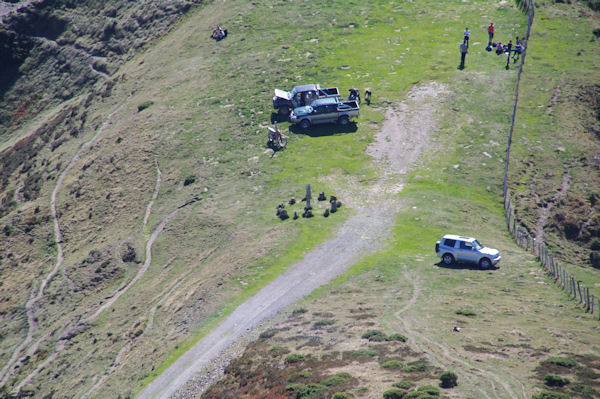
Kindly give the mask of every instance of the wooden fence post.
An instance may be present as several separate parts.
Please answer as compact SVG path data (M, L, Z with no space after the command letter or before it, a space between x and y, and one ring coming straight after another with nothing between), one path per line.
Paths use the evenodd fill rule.
M583 296L582 296L580 284L581 282L579 279L577 282L577 288L579 295L580 299L579 303L582 304L583 302ZM576 295L575 297L577 297Z
M590 303L590 296L589 287L586 287L585 292L586 290L586 312L590 312L591 308Z
M595 299L594 294L591 294L591 303L590 301L591 307L591 314L594 314L594 303Z

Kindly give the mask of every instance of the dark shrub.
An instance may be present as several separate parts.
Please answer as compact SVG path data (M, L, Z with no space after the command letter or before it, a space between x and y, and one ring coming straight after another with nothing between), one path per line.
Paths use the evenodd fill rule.
M303 384L289 384L291 385L287 385L285 388L286 391L296 391L304 386Z
M541 393L532 396L532 399L572 399L568 395L561 393L556 392L542 391Z
M596 251L600 250L600 238L593 238L590 244L590 249Z
M308 385L297 389L296 394L296 398L298 399L310 397L313 395L324 391L327 390L327 387L319 384L310 384Z
M418 392L421 392L431 396L438 396L440 395L440 391L439 388L436 387L431 385L424 385L426 386L422 386L417 389Z
M415 383L413 383L409 381L401 381L393 384L392 385L397 388L404 389L409 389L415 386Z
M441 381L440 386L443 388L452 388L458 385L457 382L457 376L454 372L447 371L442 374L441 373L440 379Z
M367 356L372 357L370 356L375 356L378 354L377 351L368 349L360 349L352 352L353 355L358 356Z
M284 362L290 364L299 362L304 361L306 357L304 355L295 353L296 354L291 354L286 357Z
M391 334L388 338L389 341L397 341L406 342L407 340L407 338L401 334L397 333L393 334Z
M313 328L317 329L321 327L328 326L334 324L334 321L332 320L320 320L316 322L315 322L313 326Z
M153 105L155 103L152 101L147 101L140 103L138 106L138 112L140 112L149 107Z
M385 391L383 394L383 398L386 399L400 399L404 398L405 394L406 393L402 391L397 389L392 389Z
M380 342L385 341L387 340L387 336L382 332L377 330L370 330L366 332L361 336L364 339L368 339L369 341L376 342Z
M589 397L597 397L599 396L599 392L594 389L593 387L583 384L574 384L570 386L571 391L581 394L584 397L588 398Z
M353 378L354 377L350 374L346 372L340 372L321 381L321 384L327 386L331 386L340 385L345 383L349 380Z
M544 377L544 381L545 385L553 387L562 387L569 384L571 382L566 378L565 378L555 375L547 375Z
M590 263L594 268L599 269L600 269L600 251L593 251L591 252L590 253Z
M571 240L576 239L579 232L579 224L576 222L572 220L567 220L563 222L563 226L565 235L566 238Z
M546 362L552 364L564 367L569 368L575 367L577 364L572 358L568 357L551 357L547 359L546 358Z
M187 186L194 183L196 181L196 177L193 175L191 175L187 177L186 178L184 181L184 186Z
M454 314L466 316L468 317L472 317L476 316L476 313L474 311L468 310L457 310Z
M339 393L334 393L334 394L331 399L350 399L350 398L346 393L342 393L338 392Z
M274 357L278 357L288 353L291 351L285 347L277 345L278 346L273 346L269 351L270 355Z
M399 360L388 360L381 364L381 367L385 368L398 369L403 369L405 366L404 362L403 362Z
M260 339L267 339L272 337L278 333L276 332L280 331L276 329L270 329L263 331L259 336Z

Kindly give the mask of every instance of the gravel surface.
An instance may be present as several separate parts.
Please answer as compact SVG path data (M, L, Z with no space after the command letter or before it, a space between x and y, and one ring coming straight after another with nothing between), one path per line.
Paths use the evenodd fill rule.
M334 237L320 245L299 261L289 267L287 271L241 305L221 324L191 348L142 391L137 395L137 399L164 398L198 398L208 387L222 376L223 370L231 359L239 355L247 342L255 338L260 325L273 318L276 314L342 273L367 254L373 253L383 248L390 234L395 214L401 206L394 196L402 187L401 174L407 171L428 143L428 139L435 126L435 107L446 93L445 87L435 83L416 87L408 93L407 100L387 112L387 119L368 151L375 159L383 175L379 182L371 190L357 191L356 195L365 197L351 200L351 204L364 204L353 207L353 213L339 229ZM397 186L397 191L388 189Z

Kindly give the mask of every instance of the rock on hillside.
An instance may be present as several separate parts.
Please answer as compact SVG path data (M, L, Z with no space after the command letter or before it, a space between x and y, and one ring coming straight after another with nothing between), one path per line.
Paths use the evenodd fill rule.
M194 4L202 0L144 0L132 2L125 0L39 0L31 2L23 2L25 6L3 17L0 27L0 124L0 134L16 127L49 106L79 94L99 80L105 79L115 72L122 62L133 55L135 51L160 35Z

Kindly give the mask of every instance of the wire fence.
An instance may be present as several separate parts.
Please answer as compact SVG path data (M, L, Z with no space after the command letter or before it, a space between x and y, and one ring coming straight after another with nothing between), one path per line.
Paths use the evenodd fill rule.
M517 244L528 251L534 253L539 258L543 268L554 280L557 285L571 297L578 301L584 310L592 314L597 313L600 321L600 298L595 298L594 294L590 294L590 288L583 286L579 280L567 272L566 268L553 259L553 257L544 242L539 242L531 235L527 229L520 224L515 216L515 209L509 195L505 200L505 214L508 228L514 239Z
M508 229L519 246L537 255L544 269L554 280L557 285L571 297L578 301L584 310L592 314L597 314L600 321L600 298L595 298L594 294L590 294L590 288L582 285L580 280L576 280L564 267L554 260L545 243L536 241L535 237L530 234L528 230L517 221L514 208L508 188L508 170L511 146L517 108L520 80L527 52L531 28L534 18L534 0L516 0L518 7L523 11L528 13L528 20L521 60L517 74L515 96L507 143L504 177L504 206ZM597 299L598 306L594 308Z

